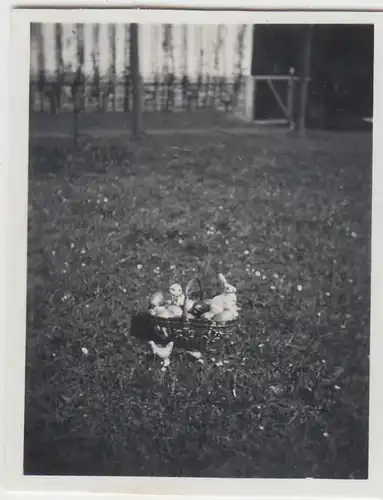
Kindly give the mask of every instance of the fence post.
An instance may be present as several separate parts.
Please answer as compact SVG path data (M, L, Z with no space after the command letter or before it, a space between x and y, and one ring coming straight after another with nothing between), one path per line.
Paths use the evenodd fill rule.
M289 71L290 77L288 81L287 104L288 113L289 119L289 125L291 131L295 128L294 113L294 100L295 72L295 68L291 67Z
M71 92L72 90L73 110L73 138L75 147L78 146L79 126L78 122L80 109L79 108L80 95L79 94L81 83L81 66L79 66L75 73L74 78L72 82L72 87Z
M246 77L245 81L244 98L245 99L244 106L244 114L247 121L253 121L254 117L254 77L251 75Z
M130 87L131 81L130 77L129 70L128 68L125 69L124 82L124 112L129 112L130 110Z
M253 120L256 121L257 119L257 112L256 114L257 108L257 88L258 90L257 83L258 81L256 75L255 75L251 78L253 78L253 97L252 95L253 103Z
M139 60L139 28L137 23L133 23L131 26L131 39L130 48L131 52L130 56L133 100L132 127L132 132L135 137L140 137L142 130L142 80L140 75Z
M313 25L309 25L306 27L305 34L303 44L302 61L301 78L300 99L299 106L298 127L298 131L303 135L305 131L308 94L308 86L310 77L311 55L312 45L313 29Z

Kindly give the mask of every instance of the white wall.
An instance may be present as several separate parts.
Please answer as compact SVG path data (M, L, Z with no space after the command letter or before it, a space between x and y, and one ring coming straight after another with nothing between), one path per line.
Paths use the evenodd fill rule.
M238 31L244 26L245 30L243 62L242 67L244 75L251 75L251 65L253 25L172 25L172 33L174 61L174 71L177 77L182 77L186 67L189 78L196 79L200 68L200 52L202 48L204 54L202 72L206 74L224 76L228 78L234 77L237 72L236 66L238 61L237 40ZM139 34L140 68L144 80L152 80L155 73L163 73L166 57L162 44L164 39L164 26L156 24L140 25ZM56 44L54 24L44 24L32 31L31 50L31 75L38 75L38 44L36 39L40 31L43 41L45 60L45 70L49 73L53 73L56 69ZM76 24L63 24L62 53L64 65L75 71L77 65L77 45ZM116 28L116 71L118 76L122 76L125 64L129 64L128 25L118 24ZM100 24L99 29L99 64L101 76L107 76L111 59L111 44L107 24ZM92 53L95 49L94 40L94 25L86 24L84 28L85 63L84 70L88 77L93 75ZM218 59L218 71L215 62L215 47L218 41L219 32L223 41Z

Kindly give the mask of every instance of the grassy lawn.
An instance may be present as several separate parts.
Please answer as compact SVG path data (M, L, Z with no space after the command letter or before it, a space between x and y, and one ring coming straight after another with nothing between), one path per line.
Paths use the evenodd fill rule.
M310 135L307 140L272 134L261 137L221 136L153 136L139 142L99 141L74 152L66 141L32 141L30 148L30 202L25 473L44 474L235 477L282 477L363 478L367 477L370 270L371 134L318 134ZM242 309L239 329L225 345L224 358L208 355L204 365L195 363L183 352L175 349L169 370L162 373L146 342L132 334L131 316L146 306L147 295L176 281L185 284L208 254L213 255L213 271L222 270L236 287Z

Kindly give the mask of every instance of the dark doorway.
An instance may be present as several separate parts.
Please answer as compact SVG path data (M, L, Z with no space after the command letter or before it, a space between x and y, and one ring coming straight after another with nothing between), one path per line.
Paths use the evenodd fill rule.
M307 123L308 127L333 128L355 128L363 125L362 117L372 116L373 106L373 57L374 29L373 25L335 25L315 25L313 35L311 63L311 77L307 113ZM254 25L253 38L252 75L288 75L290 68L295 68L295 74L299 77L301 72L302 50L304 31L304 25L267 25ZM268 86L258 83L255 96L254 119L280 118L281 112ZM282 94L286 91L280 83L280 90ZM300 91L298 84L296 90Z

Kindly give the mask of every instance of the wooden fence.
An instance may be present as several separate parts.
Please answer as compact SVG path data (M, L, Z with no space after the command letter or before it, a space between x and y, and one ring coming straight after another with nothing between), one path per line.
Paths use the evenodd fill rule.
M59 113L57 112L73 111L75 97L78 102L78 108L85 112L132 111L132 83L128 80L120 82L105 82L95 85L91 82L83 81L76 87L73 83L60 81L45 81L43 85L36 81L30 81L30 106L32 111ZM239 79L233 82L225 79L216 80L202 79L198 82L190 82L186 76L183 80L143 82L144 94L143 105L144 111L165 111L169 112L190 111L206 108L227 112L232 111L237 102L243 98L243 81Z

